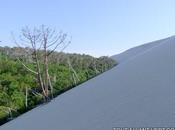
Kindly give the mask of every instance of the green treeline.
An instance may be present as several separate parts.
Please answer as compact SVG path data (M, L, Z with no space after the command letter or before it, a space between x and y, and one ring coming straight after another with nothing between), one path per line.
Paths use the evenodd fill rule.
M21 59L23 63L27 66L31 68L35 67L32 62L32 58L25 52L30 52L30 48L24 48L16 47L12 48L8 47L0 47L0 122L1 124L29 110L44 102L41 88L38 85L36 77L23 66L17 59L17 58ZM53 86L53 98L60 94L74 87L79 84L84 82L113 67L118 63L108 57L103 57L95 58L91 56L87 55L73 54L53 52L49 59L49 69L50 79ZM42 54L42 50L39 52Z

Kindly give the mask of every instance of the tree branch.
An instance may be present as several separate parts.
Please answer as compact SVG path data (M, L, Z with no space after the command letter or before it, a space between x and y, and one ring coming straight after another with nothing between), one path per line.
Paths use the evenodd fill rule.
M35 74L39 74L35 71L34 71L28 67L18 58L16 59L29 71Z

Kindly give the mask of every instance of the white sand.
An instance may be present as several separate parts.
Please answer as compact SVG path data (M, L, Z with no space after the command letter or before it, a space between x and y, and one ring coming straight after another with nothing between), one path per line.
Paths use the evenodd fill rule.
M153 48L154 41L150 44L152 47L145 50L145 46L140 46L139 53L134 53L133 57L127 54L130 58L121 64L107 72L106 72L71 90L63 94L50 103L37 108L0 127L0 130L112 130L112 127L175 127L175 53L175 36L161 41L156 41Z

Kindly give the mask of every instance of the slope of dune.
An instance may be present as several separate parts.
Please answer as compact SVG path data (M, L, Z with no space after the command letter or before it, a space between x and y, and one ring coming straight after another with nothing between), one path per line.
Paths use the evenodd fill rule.
M145 44L135 47L134 47L123 52L119 54L112 56L110 57L115 60L119 63L122 63L143 53L145 53L145 51L149 51L147 50L152 49L160 44L165 40L168 39L169 38L163 39L152 42Z
M174 127L175 115L175 65L175 37L171 37L166 39L146 44L152 46L151 49L144 49L139 50L139 53L134 53L134 56L125 62L102 74L63 94L59 96L48 104L36 108L12 121L0 127L0 130L110 130L114 127Z

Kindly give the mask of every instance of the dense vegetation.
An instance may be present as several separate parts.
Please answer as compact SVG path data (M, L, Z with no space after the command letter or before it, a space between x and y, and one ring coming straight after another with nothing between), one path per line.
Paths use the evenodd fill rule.
M22 48L16 47L12 48L6 47L0 47L0 122L1 124L22 113L26 111L31 109L37 105L43 103L42 92L41 88L38 87L37 82L35 76L26 69L17 59L18 58L22 59L25 64L31 68L36 67L32 63L31 58L26 54L26 50L30 50L30 48ZM49 73L51 77L51 81L53 85L54 90L53 91L53 95L54 97L79 84L86 81L91 78L111 68L116 65L116 62L111 59L107 57L94 58L94 57L87 55L74 54L70 54L54 52L50 57L49 62ZM72 71L76 71L76 75L74 75Z

